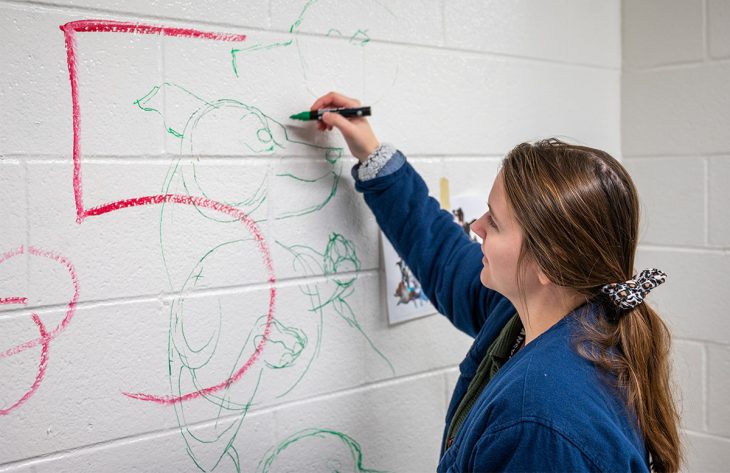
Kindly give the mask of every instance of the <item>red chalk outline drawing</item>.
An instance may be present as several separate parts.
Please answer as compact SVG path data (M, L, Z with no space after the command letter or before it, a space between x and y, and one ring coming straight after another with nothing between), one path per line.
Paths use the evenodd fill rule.
M132 398L163 404L171 404L196 398L220 391L240 379L260 355L269 336L273 317L276 296L275 277L269 248L260 230L250 217L234 207L202 197L174 194L164 194L135 197L107 203L86 209L83 202L81 163L80 127L81 117L78 96L78 85L76 65L76 33L121 33L144 34L197 38L221 41L240 42L246 39L246 35L207 32L191 29L166 27L106 20L81 20L64 24L59 27L64 33L71 89L73 113L73 161L74 165L73 184L77 216L77 223L81 223L88 217L97 216L131 207L169 203L207 208L227 215L241 222L254 237L261 253L264 264L268 272L268 281L270 289L269 308L265 330L263 335L253 354L239 370L227 379L213 386L179 396L166 396L141 393L122 393Z
M21 398L9 407L5 409L0 409L0 415L7 415L26 401L36 392L44 376L48 359L48 349L50 341L45 327L37 314L33 313L32 316L33 321L35 322L39 329L42 342L41 358L37 374L33 384L24 394Z
M5 298L0 298L0 305L19 304L26 304L27 302L27 298L21 297L9 297Z
M73 141L73 159L74 165L73 184L77 216L77 223L81 223L86 217L115 210L119 208L105 208L104 212L90 213L95 209L85 210L83 203L83 193L81 169L80 121L81 117L78 96L78 76L76 66L76 33L82 32L148 34L169 36L199 38L235 42L244 41L247 36L222 33L204 32L192 29L174 28L106 20L80 20L67 23L58 27L63 31L65 40L72 98ZM129 205L138 205L162 203L162 201L130 204ZM115 204L110 202L106 207ZM162 196L149 196L153 198Z
M41 344L41 357L36 377L31 387L24 393L22 397L8 408L0 409L0 415L6 415L27 401L38 389L45 374L48 358L49 343L66 328L74 316L79 295L79 287L74 267L68 259L54 252L42 250L32 246L28 246L28 253L35 256L44 257L58 262L66 267L74 287L74 293L68 304L66 315L62 321L49 334L37 313L32 313L32 319L39 329L40 334L38 338L27 341L6 350L0 353L0 360L4 359ZM25 254L24 245L0 255L0 264L14 257ZM0 299L0 304L27 304L27 297L7 297Z

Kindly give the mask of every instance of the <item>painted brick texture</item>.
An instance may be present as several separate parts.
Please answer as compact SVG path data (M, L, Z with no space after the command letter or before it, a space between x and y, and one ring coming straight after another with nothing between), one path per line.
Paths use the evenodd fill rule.
M377 227L348 174L353 161L336 135L315 133L311 124L293 123L286 117L307 108L317 96L335 88L373 105L377 136L401 148L437 195L439 178L448 177L453 195L466 190L487 195L503 153L519 142L557 135L605 149L617 156L634 153L622 141L621 3L617 0L563 0L532 4L524 1L454 2L439 0L318 2L266 0L235 2L54 0L38 2L0 1L0 98L0 256L0 297L26 297L25 304L0 305L0 409L8 409L37 384L31 396L0 419L0 471L263 471L267 464L321 472L320 460L343 471L360 454L363 468L404 472L434 471L449 397L470 340L437 314L398 325L388 325ZM84 32L75 35L79 147L74 151L73 104L64 35L58 26L91 18L247 36L238 42L173 35ZM721 184L709 187L708 231L684 230L681 245L724 245ZM701 342L685 341L676 352L689 365L714 362ZM698 408L693 403L707 391L689 391L688 428L698 429L715 404ZM271 302L271 273L276 276L275 306L267 345L259 351ZM161 199L168 195L179 196L163 203L93 208L127 199ZM701 77L709 87L723 80L724 65ZM220 385L218 390L178 403L170 399ZM707 134L710 150L726 150L724 137ZM713 34L713 55L724 55L722 31ZM56 333L46 349L37 340L40 329ZM203 201L241 210L247 219L211 207ZM686 367L682 382L709 381ZM682 208L691 213L707 202L689 198ZM705 169L723 172L724 160L714 156ZM706 302L719 321L722 301ZM702 174L689 162L686 174L702 181ZM661 205L655 199L657 218L665 219ZM716 329L715 344L728 343ZM248 370L226 385L249 361ZM274 453L287 441L286 455ZM728 265L717 257L718 272Z
M730 142L726 131L730 125L730 89L728 85L728 36L730 17L727 1L695 0L686 2L670 1L622 2L623 46L622 103L621 131L624 161L636 182L645 210L637 269L654 265L669 273L668 283L651 297L673 330L675 369L680 390L679 399L687 460L684 471L725 471L730 460L729 450L727 365L730 329L727 290L730 280L730 213L727 209L730 198L727 188Z

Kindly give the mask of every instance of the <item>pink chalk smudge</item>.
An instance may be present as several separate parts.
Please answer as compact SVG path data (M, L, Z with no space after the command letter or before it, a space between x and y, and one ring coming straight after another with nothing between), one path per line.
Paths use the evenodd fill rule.
M27 298L23 297L7 297L5 298L0 298L0 305L5 305L20 304L22 305L27 304Z
M273 318L276 294L275 277L270 252L263 235L252 219L239 209L205 198L174 194L163 194L128 199L110 203L83 211L84 218L88 216L97 216L131 207L169 203L194 206L200 208L206 208L223 213L243 223L254 237L262 254L264 264L268 271L270 290L269 310L267 316L267 320L263 336L252 355L240 369L229 378L213 386L179 396L169 396L140 393L131 393L123 392L123 395L136 399L163 404L171 404L185 401L220 391L240 379L259 357L268 338Z
M42 344L41 357L36 377L31 387L25 392L21 398L9 407L4 409L0 409L0 415L6 415L23 404L25 402L37 391L45 374L48 360L48 351L50 342L50 338L39 316L35 312L32 316L33 321L39 328L41 344Z
M73 152L74 169L73 174L73 182L78 224L84 219L81 179L80 155L80 115L78 95L78 78L76 64L76 32L104 32L163 35L169 36L199 38L221 41L236 42L245 41L246 35L236 34L205 32L193 29L174 28L108 20L78 20L59 26L64 35L70 81L72 100Z
M53 330L47 337L49 342L56 338L69 324L74 316L79 295L79 285L74 266L68 259L61 255L51 251L42 250L32 246L28 246L28 253L32 255L46 258L57 262L65 266L74 288L74 292L72 298L68 301L65 317ZM43 336L30 340L10 348L0 353L0 360L4 359L36 346L41 345L46 341ZM0 256L0 264L11 258L25 253L25 248L22 246L17 249Z
M246 35L239 34L208 32L188 28L168 27L110 20L95 20L80 20L67 23L61 26L62 31L87 32L124 33L158 35L197 38L228 42L240 42L246 40Z
M24 253L24 247L22 244L21 246L15 249L10 250L0 254L0 264L1 264L5 261L11 258Z
M47 331L38 314L32 314L32 319L39 329L40 334L38 338L30 340L15 346L0 353L0 360L4 359L41 344L41 359L35 381L19 400L9 407L4 409L0 409L0 415L6 415L27 401L38 389L45 374L48 361L48 352L51 341L61 333L67 327L74 315L79 294L78 280L73 266L68 259L54 252L42 250L29 245L28 254L53 260L65 266L68 272L74 287L74 294L69 302L65 318L57 325L51 333ZM25 246L20 246L19 248L3 253L0 257L0 264L14 257L25 254ZM27 304L27 298L20 297L0 299L4 303Z
M135 197L107 203L86 209L83 203L83 192L81 168L80 127L81 126L76 61L76 33L96 32L169 35L169 36L198 38L221 41L245 41L246 35L205 32L193 29L175 28L105 20L82 20L64 24L59 27L64 33L72 97L73 139L73 186L77 217L77 223L83 222L87 217L98 216L120 210L139 206L158 205L167 203L203 207L226 214L240 221L255 238L268 274L270 289L269 309L263 337L252 355L240 369L229 378L213 386L179 396L167 396L142 393L122 393L128 397L161 404L171 404L192 399L216 392L225 388L240 379L259 357L268 338L273 317L276 295L275 278L270 251L263 235L253 220L239 209L206 198L174 194L164 194Z

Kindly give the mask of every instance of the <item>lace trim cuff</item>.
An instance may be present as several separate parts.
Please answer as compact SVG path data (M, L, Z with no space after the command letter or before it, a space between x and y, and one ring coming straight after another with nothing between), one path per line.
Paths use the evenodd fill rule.
M374 179L383 168L390 160L396 152L396 148L392 145L388 143L383 143L371 154L370 154L365 162L358 167L358 178L362 181Z

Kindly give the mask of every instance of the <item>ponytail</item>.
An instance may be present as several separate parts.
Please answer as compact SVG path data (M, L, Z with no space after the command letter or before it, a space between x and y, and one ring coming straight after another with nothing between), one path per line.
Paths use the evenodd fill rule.
M683 459L678 430L679 416L675 406L670 378L669 354L671 341L671 335L666 325L656 312L645 302L628 311L618 312L610 306L605 312L607 317L600 317L601 321L582 319L583 330L577 348L581 355L615 376L617 390L621 392L630 411L635 415L650 455L650 468L656 472L678 472Z

